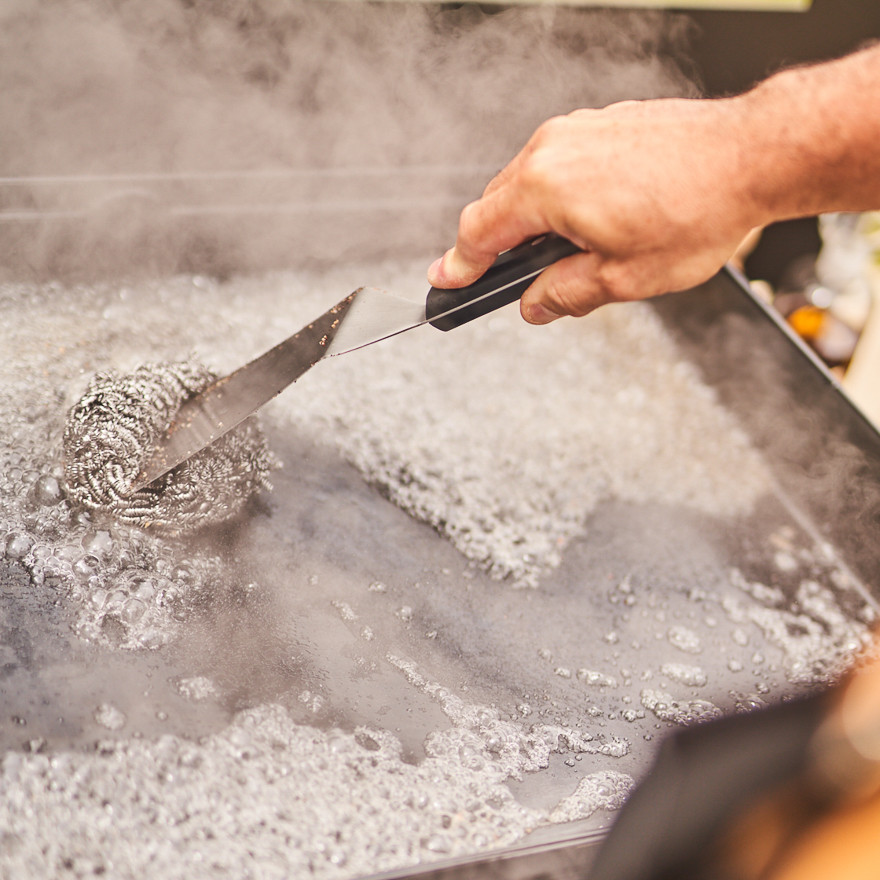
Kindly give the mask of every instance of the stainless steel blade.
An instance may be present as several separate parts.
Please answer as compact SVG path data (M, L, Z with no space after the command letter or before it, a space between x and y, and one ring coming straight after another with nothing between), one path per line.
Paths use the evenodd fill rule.
M151 483L234 428L326 356L341 354L389 337L426 322L425 306L370 288L361 288L348 296L306 327L231 374L218 380L203 391L184 402L165 435L160 439L130 490L134 492Z
M371 288L360 288L301 331L237 371L215 383L183 404L165 436L161 439L130 491L143 488L239 424L322 358L348 352L429 322L439 330L449 330L519 299L531 281L550 264L580 251L572 242L548 233L503 253L477 281L462 288L443 290L431 288L425 301L418 303Z
M328 345L327 356L339 355L391 337L427 322L426 305L424 297L419 303L377 289L364 287L357 291L343 320Z

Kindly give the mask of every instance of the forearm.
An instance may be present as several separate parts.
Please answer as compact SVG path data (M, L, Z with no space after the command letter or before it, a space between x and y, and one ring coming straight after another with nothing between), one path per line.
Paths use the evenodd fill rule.
M747 169L743 182L756 210L757 226L772 221L833 211L861 211L880 207L880 44L840 60L811 67L790 69L774 76L736 100L746 129L743 133L743 167Z

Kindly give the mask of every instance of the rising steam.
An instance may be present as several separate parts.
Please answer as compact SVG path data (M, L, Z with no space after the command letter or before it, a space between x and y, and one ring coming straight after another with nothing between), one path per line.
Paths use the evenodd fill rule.
M83 250L97 256L115 242L130 262L155 262L153 269L197 268L223 255L249 264L248 240L258 245L257 262L279 262L265 236L285 240L284 261L301 256L289 246L315 225L309 210L369 202L380 207L390 199L418 201L443 222L423 237L422 250L435 248L440 227L447 242L455 215L547 116L630 97L644 97L691 91L676 62L687 31L684 18L664 14L525 7L491 13L476 8L450 9L432 5L302 2L271 0L108 0L72 0L50 3L10 0L0 12L0 112L5 133L0 141L0 218L17 262L43 274L84 263ZM387 247L390 230L374 220L358 224L376 229L369 247ZM394 172L394 181L375 179L378 172Z

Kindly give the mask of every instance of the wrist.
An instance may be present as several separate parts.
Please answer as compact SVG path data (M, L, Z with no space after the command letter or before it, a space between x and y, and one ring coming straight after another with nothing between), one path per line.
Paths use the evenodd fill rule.
M790 69L773 76L749 92L730 100L736 103L743 128L742 139L745 196L760 224L832 211L860 211L880 206L880 104L877 86L880 75L880 52L870 50L841 60L812 67Z
M814 179L820 160L812 142L814 136L802 130L804 119L799 103L798 85L787 71L760 84L750 91L732 99L737 105L741 127L741 140L743 203L747 206L754 226L763 226L776 221L814 213L812 202L813 194L808 182Z

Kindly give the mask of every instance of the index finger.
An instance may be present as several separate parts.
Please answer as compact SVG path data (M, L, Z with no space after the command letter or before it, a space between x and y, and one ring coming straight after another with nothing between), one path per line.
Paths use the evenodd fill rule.
M481 198L465 207L460 217L456 244L429 270L429 280L436 287L459 287L475 281L490 267L499 254L531 238L552 230L540 212L532 209L521 188L516 185L516 175L512 173L503 177Z

